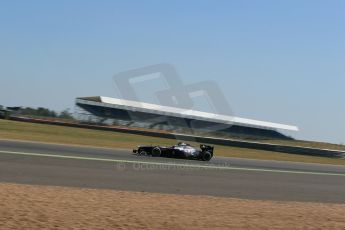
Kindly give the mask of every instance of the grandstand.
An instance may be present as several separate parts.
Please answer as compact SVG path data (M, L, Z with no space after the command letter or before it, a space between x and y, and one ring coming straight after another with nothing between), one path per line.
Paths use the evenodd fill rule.
M192 110L165 106L121 99L98 96L93 97L80 97L76 99L76 109L79 119L89 122L113 125L119 125L144 128L165 130L184 133L203 133L227 136L238 138L253 139L292 139L280 132L283 131L298 131L298 127L294 126L275 123L255 120L236 117Z

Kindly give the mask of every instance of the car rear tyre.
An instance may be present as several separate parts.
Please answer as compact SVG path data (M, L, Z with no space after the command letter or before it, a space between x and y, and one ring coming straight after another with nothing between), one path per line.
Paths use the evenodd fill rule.
M160 148L158 147L154 147L152 150L152 156L155 157L160 157L162 152Z
M201 159L204 161L210 161L212 157L212 154L210 152L206 151L207 152L203 152Z

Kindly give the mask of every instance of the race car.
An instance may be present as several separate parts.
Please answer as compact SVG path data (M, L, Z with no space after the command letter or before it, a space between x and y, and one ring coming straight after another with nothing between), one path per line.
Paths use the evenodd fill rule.
M215 147L202 144L200 145L200 149L196 149L196 148L186 143L181 142L176 145L170 147L160 146L138 146L138 148L133 150L133 153L135 153L142 156L165 157L178 158L195 159L199 160L208 161L213 157L213 152L214 148Z

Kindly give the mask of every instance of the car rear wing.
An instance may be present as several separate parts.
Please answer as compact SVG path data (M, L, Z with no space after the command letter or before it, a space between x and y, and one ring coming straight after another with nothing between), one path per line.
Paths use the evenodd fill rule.
M204 151L208 151L212 153L213 153L214 147L212 146L201 144L200 147L201 150Z

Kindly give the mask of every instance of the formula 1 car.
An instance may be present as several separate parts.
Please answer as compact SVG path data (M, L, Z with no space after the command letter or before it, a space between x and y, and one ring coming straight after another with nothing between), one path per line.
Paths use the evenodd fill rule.
M214 147L212 146L205 145L201 144L200 146L200 150L199 150L188 144L180 142L176 145L170 147L158 146L138 146L138 149L134 149L132 153L137 153L138 155L158 157L184 158L187 159L195 159L199 160L208 161L213 157L213 153Z

